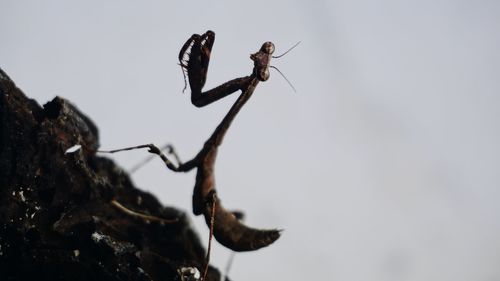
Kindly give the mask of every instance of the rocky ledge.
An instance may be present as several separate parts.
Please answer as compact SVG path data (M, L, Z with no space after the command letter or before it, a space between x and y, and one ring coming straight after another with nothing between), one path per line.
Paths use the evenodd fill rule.
M96 155L99 144L97 126L66 99L56 97L42 107L35 101L26 97L0 68L0 270L1 280L164 280L181 280L179 273L181 269L204 268L205 249L190 224L185 213L174 208L162 206L154 196L136 188L127 174L110 159ZM128 215L112 204L113 199L132 210L156 217L179 220L174 223L163 223L159 221L150 221ZM217 269L211 267L206 280L220 280L220 275Z

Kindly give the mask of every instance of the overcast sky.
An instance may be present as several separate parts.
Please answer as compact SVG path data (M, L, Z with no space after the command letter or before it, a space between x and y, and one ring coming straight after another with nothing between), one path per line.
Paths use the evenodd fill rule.
M227 208L245 210L248 224L256 227L285 229L282 238L266 249L237 255L230 275L235 280L437 280L500 280L500 1L260 1L79 1L29 1L1 0L0 5L0 66L26 94L42 104L58 95L70 100L95 121L100 130L102 149L111 149L147 143L173 143L184 160L193 157L235 100L236 94L200 110L191 105L188 93L182 94L184 83L176 58L182 45L191 34L214 30L216 34L205 90L251 72L249 54L257 51L264 41L274 41L278 55L300 40L302 44L287 56L273 61L297 88L295 94L277 72L272 71L270 80L259 85L253 97L237 117L221 148L216 168L218 193ZM163 203L190 211L194 173L176 174L165 170L160 161L154 161L133 175L136 185L157 195ZM147 155L144 150L112 156L127 170ZM217 243L211 259L222 269L230 253ZM197 230L206 241L208 230L201 217L191 216Z

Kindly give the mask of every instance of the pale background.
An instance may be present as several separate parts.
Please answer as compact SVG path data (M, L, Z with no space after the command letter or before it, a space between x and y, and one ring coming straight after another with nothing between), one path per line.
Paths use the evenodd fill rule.
M500 280L500 3L496 1L237 1L82 1L0 1L0 65L25 92L42 104L59 95L70 100L95 121L100 130L102 149L108 149L153 142L159 145L169 142L174 143L183 159L193 157L235 99L236 94L201 110L191 105L188 93L182 95L183 81L177 58L179 49L190 35L212 29L217 33L206 89L233 78L249 74L252 66L248 56L269 40L275 42L279 54L301 39L302 45L286 56L273 62L295 84L296 94L274 70L269 81L262 83L235 121L221 149L216 169L219 195L227 207L245 210L250 226L285 228L282 238L268 248L255 252L237 255L231 274L232 280L482 280ZM190 213L194 174L175 174L166 170L158 159L134 175L134 183L158 196L164 204L179 207ZM146 151L124 153L113 158L126 169L143 159ZM222 269L230 252L216 244L212 260ZM206 241L208 231L201 217L192 216L198 231Z

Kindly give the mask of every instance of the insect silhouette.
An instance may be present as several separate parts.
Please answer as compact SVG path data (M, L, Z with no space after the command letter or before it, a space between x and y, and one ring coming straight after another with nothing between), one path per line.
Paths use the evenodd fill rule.
M212 134L205 142L202 148L194 158L186 162L182 162L172 146L168 146L168 153L174 157L176 163L172 162L155 144L148 144L103 152L113 153L128 150L147 148L149 152L158 155L169 169L176 172L187 172L196 168L197 172L192 201L194 214L199 215L203 214L206 222L210 229L210 237L214 236L219 243L234 251L252 251L270 245L280 237L280 230L274 229L263 230L247 226L238 219L237 213L230 212L223 207L215 189L215 179L214 170L218 150L233 120L253 94L259 82L268 80L270 75L269 71L270 63L275 47L272 42L265 42L257 53L249 55L254 64L253 69L250 75L231 80L206 92L201 92L206 82L211 51L215 38L215 33L210 30L201 35L193 34L182 47L179 54L179 60L184 76L186 90L188 80L191 91L191 103L197 107L203 107L240 90L240 95ZM208 262L211 244L210 238L207 253L207 266ZM203 276L204 281L206 269Z

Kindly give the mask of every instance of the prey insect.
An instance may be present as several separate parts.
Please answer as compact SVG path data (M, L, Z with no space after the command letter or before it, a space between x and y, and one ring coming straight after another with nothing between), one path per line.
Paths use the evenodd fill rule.
M210 229L210 237L214 236L219 243L234 251L252 251L268 246L280 237L280 230L273 229L265 230L248 227L239 220L236 214L225 209L222 205L215 188L215 164L218 150L233 120L253 94L259 82L268 80L270 63L275 47L272 42L265 42L257 53L249 55L254 64L253 70L250 75L231 80L206 92L201 92L206 81L211 51L215 38L215 32L209 31L201 35L197 34L192 35L181 48L179 55L179 61L183 72L186 85L188 80L191 90L191 103L197 107L203 107L240 90L240 95L212 134L205 142L202 148L195 157L182 163L171 145L168 153L174 157L175 162L171 161L156 145L149 144L102 152L114 153L121 151L148 148L149 152L158 155L169 169L176 172L187 172L196 168L197 172L193 196L193 214L198 215L203 214L206 222ZM207 267L210 255L211 240L210 238L207 253ZM203 276L204 281L206 273L206 267Z

